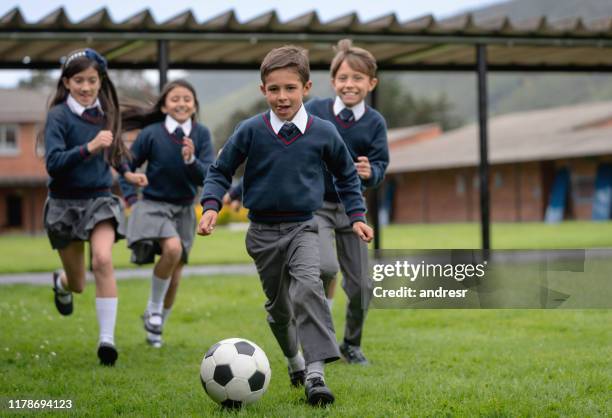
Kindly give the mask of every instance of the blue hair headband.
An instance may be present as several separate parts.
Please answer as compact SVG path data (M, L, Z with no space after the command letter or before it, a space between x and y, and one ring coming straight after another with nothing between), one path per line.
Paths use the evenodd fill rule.
M68 57L64 62L64 66L67 66L72 61L77 58L84 57L88 58L89 60L97 62L103 71L107 71L107 60L100 54L96 51L90 48L87 48L83 50L76 52Z

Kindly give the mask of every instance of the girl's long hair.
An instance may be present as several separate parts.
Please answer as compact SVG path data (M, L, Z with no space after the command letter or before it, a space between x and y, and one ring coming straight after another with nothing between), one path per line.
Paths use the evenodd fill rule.
M183 79L178 79L172 81L165 85L157 100L153 104L147 105L133 101L122 101L121 106L122 130L129 131L137 129L141 129L151 124L164 121L166 116L161 109L164 105L168 94L176 87L182 87L187 89L193 94L195 105L195 111L191 118L195 122L199 109L199 104L194 87L187 81Z
M106 161L114 167L118 167L125 158L129 158L130 155L128 150L121 138L121 120L119 102L116 90L114 85L108 76L105 59L98 53L90 49L82 49L71 52L68 56L61 69L61 74L57 84L55 93L50 100L48 108L49 109L65 101L70 93L64 84L64 79L69 79L75 75L89 68L94 68L97 72L100 79L101 86L98 94L98 98L105 116L105 129L110 130L113 135L113 141L111 146L105 154ZM37 145L43 142L44 132L39 132L37 139Z

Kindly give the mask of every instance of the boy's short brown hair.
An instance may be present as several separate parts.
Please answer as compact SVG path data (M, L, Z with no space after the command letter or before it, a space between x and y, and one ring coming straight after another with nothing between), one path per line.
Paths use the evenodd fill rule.
M376 60L370 52L362 48L353 46L351 39L341 39L334 48L336 54L333 59L330 67L330 71L332 78L335 78L337 72L342 63L346 61L350 67L354 70L365 74L372 78L376 78L377 66Z
M304 85L310 80L310 69L308 56L308 52L303 48L292 45L285 45L285 46L273 49L266 55L260 66L261 81L265 84L265 79L267 75L276 70L290 67L295 69Z

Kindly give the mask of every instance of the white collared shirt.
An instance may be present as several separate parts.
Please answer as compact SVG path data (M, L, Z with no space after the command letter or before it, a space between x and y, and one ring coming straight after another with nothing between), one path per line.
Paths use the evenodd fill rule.
M333 107L333 111L336 116L345 108L352 110L356 121L357 121L364 115L365 111L365 101L363 100L353 107L349 107L344 104L340 98L340 97L336 96Z
M86 107L82 106L73 96L69 94L66 102L71 111L81 117L83 113L86 109L97 108L103 115L104 113L102 109L101 104L97 97L95 101L92 105Z
M192 129L192 122L191 118L187 119L186 121L181 124L169 115L166 115L165 122L165 126L168 132L172 133L180 126L184 132L185 136L189 137Z
M285 122L290 122L294 124L298 128L303 135L305 132L308 120L308 114L305 109L303 102L300 108L295 115L291 121L284 121L279 118L271 109L270 112L270 123L275 133L278 134Z

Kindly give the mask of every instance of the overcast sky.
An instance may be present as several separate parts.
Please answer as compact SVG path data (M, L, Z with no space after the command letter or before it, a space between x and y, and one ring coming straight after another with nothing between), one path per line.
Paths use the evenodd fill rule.
M353 0L349 1L327 0L294 1L268 0L228 0L218 1L202 0L198 1L188 0L107 0L100 2L89 2L81 0L66 0L62 1L52 0L4 0L0 6L0 17L17 6L27 22L37 21L59 7L63 7L71 20L77 21L105 7L109 10L111 17L114 21L121 21L147 8L151 11L155 20L161 22L190 9L199 23L229 10L234 10L239 21L245 21L274 9L282 22L311 11L316 11L320 19L324 22L355 11L363 22L393 12L402 21L432 13L437 18L441 18L502 1L498 0L432 0L424 1L402 0ZM13 87L18 79L28 75L25 71L0 71L0 87Z
M442 17L493 3L499 3L501 0L434 0L422 1L400 0L353 0L349 1L327 0L294 1L268 0L225 0L221 1L165 0L110 0L91 2L80 0L66 0L62 1L52 0L4 0L0 6L0 16L18 6L27 20L37 20L59 7L64 7L71 19L78 20L89 15L103 7L107 7L115 20L122 20L147 8L151 11L155 19L163 21L190 8L198 21L203 21L231 9L236 12L239 20L246 20L271 10L276 10L281 20L290 19L309 11L315 10L324 21L355 11L361 19L370 19L390 13L395 13L402 21L426 14L432 14L437 17Z

